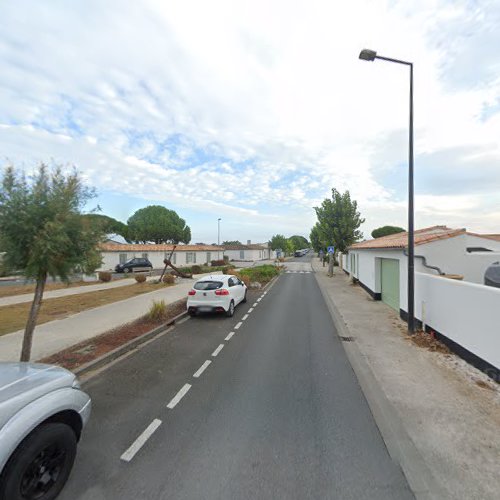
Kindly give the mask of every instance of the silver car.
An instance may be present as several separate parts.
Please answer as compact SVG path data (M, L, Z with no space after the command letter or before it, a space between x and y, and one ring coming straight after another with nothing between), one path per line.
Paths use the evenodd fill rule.
M83 428L87 422L91 411L91 401L89 396L83 392L75 375L66 369L50 365L23 363L0 363L0 500L24 500L28 499L50 500L56 498L62 489L71 471L76 453L76 446Z

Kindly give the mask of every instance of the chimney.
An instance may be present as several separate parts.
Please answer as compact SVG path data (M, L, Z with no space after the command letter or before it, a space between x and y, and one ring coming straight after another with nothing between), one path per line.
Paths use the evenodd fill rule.
M250 245L251 244L251 240L247 240L247 245Z

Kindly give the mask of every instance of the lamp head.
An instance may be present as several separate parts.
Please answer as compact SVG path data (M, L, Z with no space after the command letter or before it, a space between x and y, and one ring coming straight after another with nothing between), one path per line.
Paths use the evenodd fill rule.
M371 50L367 49L363 49L360 53L359 55L359 59L369 61L374 61L374 60L376 57L376 51Z

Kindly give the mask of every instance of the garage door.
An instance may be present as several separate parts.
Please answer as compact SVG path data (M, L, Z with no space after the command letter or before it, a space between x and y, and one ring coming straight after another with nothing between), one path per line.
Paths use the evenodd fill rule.
M381 289L382 301L394 309L398 312L400 308L399 303L399 260L393 259L381 259Z

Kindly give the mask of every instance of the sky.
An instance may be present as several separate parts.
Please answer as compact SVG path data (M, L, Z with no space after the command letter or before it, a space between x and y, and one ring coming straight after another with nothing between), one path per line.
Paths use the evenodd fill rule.
M80 0L0 1L0 163L32 172L40 162L75 167L98 194L87 208L101 207L102 213L125 222L138 208L157 203L175 211L191 226L192 242L217 243L217 221L220 217L221 240L267 242L274 233L308 235L316 220L313 207L332 194L330 189L349 190L366 222L361 227L366 238L379 225L407 226L409 67L382 61L368 62L358 60L360 49L370 48L385 56L414 62L415 154L415 228L444 224L477 232L500 233L500 4L495 0L352 0L345 2L326 0L198 0Z

